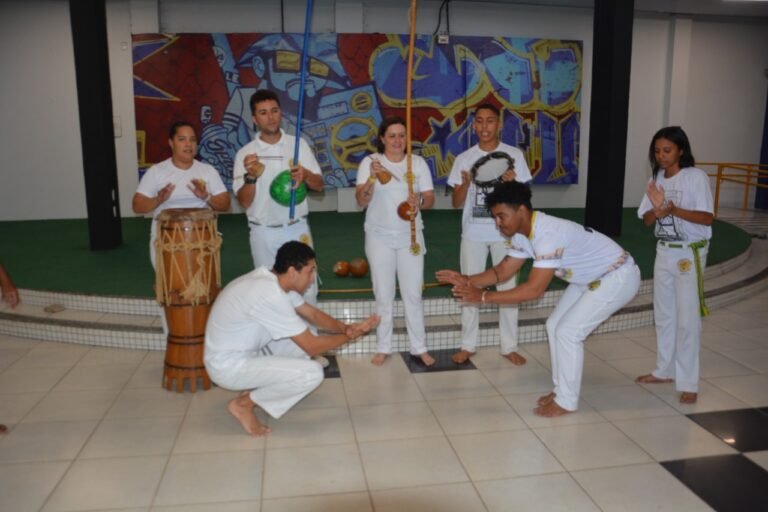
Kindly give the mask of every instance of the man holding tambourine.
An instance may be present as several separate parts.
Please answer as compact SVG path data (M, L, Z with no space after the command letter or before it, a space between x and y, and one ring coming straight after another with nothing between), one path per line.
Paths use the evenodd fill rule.
M307 218L306 188L320 192L324 185L321 170L308 144L301 138L297 165L292 162L296 141L295 137L284 132L281 128L282 113L277 94L268 90L257 90L250 100L253 121L258 130L255 138L238 151L235 157L233 175L233 188L242 207L246 209L250 232L250 245L255 269L264 266L272 269L277 251L284 243L294 240L313 246L312 239ZM291 179L296 186L296 200L294 218L290 219L289 210ZM303 294L307 303L316 304L317 287L316 282Z
M485 203L485 198L496 183L507 181L529 182L532 177L522 151L500 141L501 118L499 108L489 103L482 103L476 110L472 126L479 143L457 156L447 182L453 189L452 203L455 208L463 207L460 261L462 274L470 275L484 271L489 251L494 266L504 258L508 249L506 240L497 229ZM517 352L518 341L517 336L518 310L517 306L499 306L500 351L502 355L516 365L526 364L526 359ZM465 304L462 308L462 341L460 349L451 357L455 363L463 363L475 353L479 334L479 306ZM505 282L497 282L496 288L500 291L515 288L515 277Z

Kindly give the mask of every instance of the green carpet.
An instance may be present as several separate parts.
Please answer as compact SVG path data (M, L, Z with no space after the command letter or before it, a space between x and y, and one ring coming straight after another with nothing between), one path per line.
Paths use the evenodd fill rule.
M0 260L10 273L17 286L21 288L119 296L152 297L153 272L149 261L148 246L150 218L124 218L122 222L124 244L115 250L93 252L89 250L87 223L86 219L0 222ZM311 214L310 219L318 260L321 282L321 299L370 297L370 293L336 293L337 290L370 289L370 278L339 278L332 271L335 261L364 257L363 213L320 212ZM459 269L460 210L445 211L424 211L425 234L427 249L425 264L425 283L434 282L434 271L444 268ZM226 214L219 217L219 229L223 236L221 260L224 284L252 269L246 220L244 214ZM617 240L638 262L644 278L652 277L655 243L652 230L644 227L635 215L635 209L624 209L622 236ZM715 220L713 240L707 263L711 265L735 257L750 245L750 236L740 228ZM583 209L546 209L547 213L579 222L583 220ZM425 289L425 296L449 296L447 287ZM556 280L550 287L562 287L563 283Z

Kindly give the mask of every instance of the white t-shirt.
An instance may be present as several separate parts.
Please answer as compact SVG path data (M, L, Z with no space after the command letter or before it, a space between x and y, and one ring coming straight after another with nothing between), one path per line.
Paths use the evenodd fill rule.
M173 183L175 187L169 198L154 210L151 231L151 241L155 241L157 226L155 220L163 210L176 208L208 208L206 201L197 197L188 187L194 179L203 179L206 183L208 192L214 196L227 191L225 186L218 172L210 165L194 160L192 166L187 170L177 168L170 158L149 168L142 178L137 189L138 193L150 198L157 196L158 192L169 183Z
M357 185L363 185L370 176L370 167L373 159L377 159L385 169L394 176L387 184L375 183L372 197L367 207L364 228L366 232L387 236L396 236L410 233L410 223L399 217L397 213L398 206L408 198L408 186L406 177L407 169L407 156L400 162L391 162L382 154L367 155L361 162L357 175ZM412 155L412 170L414 174L413 192L417 194L433 190L433 184L430 170L425 160L417 155ZM417 229L424 229L420 210L415 219Z
M505 240L496 227L493 219L487 209L485 201L486 193L471 181L463 207L462 222L462 239L483 242L496 242ZM500 143L494 151L486 152L476 145L458 155L454 162L447 181L448 185L454 187L462 183L461 171L469 172L474 163L491 152L498 151L508 154L514 161L514 168L516 175L515 181L526 183L533 179L522 151L510 145Z
M709 212L714 213L714 204L708 177L703 170L693 167L682 168L674 177L666 179L664 170L659 170L656 177L656 185L663 187L666 200L673 202L676 206L688 210ZM711 226L693 223L678 217L670 215L656 221L655 228L656 237L662 240L669 240L688 241L692 242L711 239L712 233ZM638 217L642 219L645 213L654 208L646 192L638 209ZM649 184L654 180L650 178Z
M275 177L282 172L289 169L294 155L296 138L281 131L281 138L276 144L270 144L261 140L257 132L255 139L244 146L237 153L234 161L233 180L233 189L236 194L245 183L243 178L247 172L244 166L244 158L250 154L255 154L261 157L281 157L279 158L265 158L260 161L265 165L265 170L256 183L256 194L246 213L249 221L265 225L275 225L289 222L290 207L281 205L271 198L269 190L271 184ZM309 146L304 139L301 139L299 149L299 163L310 172L321 175L321 170ZM308 214L308 200L295 204L295 218L303 217Z
M276 275L266 267L262 266L230 282L219 294L211 310L206 327L204 357L206 365L211 364L215 369L217 360L229 360L242 354L253 352L257 352L272 341L296 336L308 329L307 325L295 310L305 302L299 293L284 291L279 285Z
M574 222L547 215L539 211L534 211L531 223L531 233L529 237L518 234L512 237L508 256L520 259L533 258L533 267L555 269L556 276L570 283L581 285L585 285L600 278L613 269L623 265L631 256L620 246L610 238L590 228L586 228Z

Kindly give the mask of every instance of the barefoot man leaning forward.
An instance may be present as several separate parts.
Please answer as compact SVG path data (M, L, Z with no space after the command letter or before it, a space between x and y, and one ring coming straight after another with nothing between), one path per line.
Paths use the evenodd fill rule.
M303 242L291 241L281 246L277 253L273 270L263 266L234 280L223 289L212 308L206 328L204 362L211 379L222 388L243 391L228 403L228 410L251 436L260 436L269 433L272 429L258 421L253 408L257 405L274 418L279 418L304 397L320 385L323 379L322 366L309 358L339 347L367 333L378 324L379 318L375 314L356 324L346 324L333 318L306 302L302 296L315 281L316 263L314 250ZM307 328L310 323L325 331L337 334L315 335Z
M546 417L560 416L577 410L583 366L583 342L595 328L634 297L639 287L640 273L631 256L607 236L573 222L532 210L530 189L518 182L506 182L496 186L485 201L501 233L511 239L511 247L501 263L481 273L468 276L449 270L437 271L437 281L453 284L453 295L465 303L480 304L515 304L540 298L555 275L569 283L546 323L550 351L554 390L538 399L535 414ZM491 291L484 288L512 278L528 258L533 259L533 267L527 280L511 290Z

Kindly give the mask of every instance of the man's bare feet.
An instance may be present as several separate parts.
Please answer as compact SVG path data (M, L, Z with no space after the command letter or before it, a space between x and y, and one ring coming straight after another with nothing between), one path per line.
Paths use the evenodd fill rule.
M537 405L542 406L547 404L551 402L555 399L556 395L554 391L542 396L537 399Z
M697 401L697 393L691 392L682 392L679 399L680 403L685 404L695 404Z
M469 360L471 356L473 356L476 352L470 352L461 348L460 350L454 353L451 358L454 363L458 364L462 364Z
M517 366L521 366L526 364L527 360L520 354L516 352L511 352L502 356L507 359L513 364Z
M635 382L640 383L652 384L659 383L669 383L674 382L674 379L665 379L659 378L651 374L647 374L639 376L635 379Z
M382 366L385 361L389 356L389 354L383 353L376 353L371 360L371 364L378 366Z
M429 367L435 364L435 359L431 356L430 356L428 352L424 352L424 353L418 355L418 356L421 360L425 366Z
M558 417L573 412L563 408L556 403L553 398L553 400L546 404L535 408L533 412L537 415L543 417Z
M259 421L254 412L255 405L248 394L241 394L236 398L232 399L227 406L228 411L238 420L245 431L250 435L256 437L262 436L272 432L270 428Z

